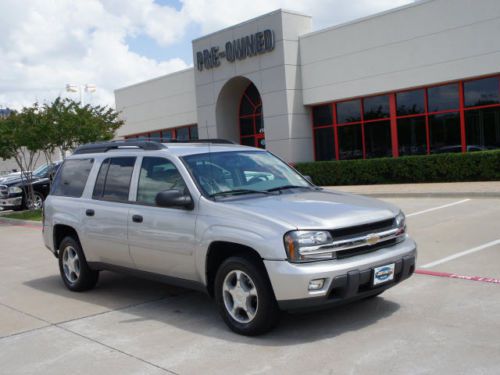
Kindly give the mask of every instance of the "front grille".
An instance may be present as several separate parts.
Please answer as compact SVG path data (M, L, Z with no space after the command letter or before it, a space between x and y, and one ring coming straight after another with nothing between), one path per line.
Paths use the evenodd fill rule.
M388 247L396 244L397 240L396 239L392 239L377 244L372 246L368 245L344 251L340 251L336 253L336 259L344 259L368 253L374 252L382 248Z
M366 224L332 230L330 232L334 240L339 239L346 237L354 237L376 232L380 232L384 230L392 228L396 219L392 218L384 220Z
M334 241L341 243L347 241L353 240L353 243L346 246L351 247L344 250L339 249L336 253L336 259L344 259L368 253L374 252L380 249L396 244L398 240L392 235L385 239L381 237L379 242L373 245L357 242L356 239L363 241L365 237L371 234L379 235L387 231L395 230L396 226L394 217L392 218L365 224L344 228L335 229L330 231Z

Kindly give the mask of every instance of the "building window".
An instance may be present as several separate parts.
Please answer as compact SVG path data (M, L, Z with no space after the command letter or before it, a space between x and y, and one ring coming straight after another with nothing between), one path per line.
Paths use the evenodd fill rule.
M461 152L460 127L460 121L459 112L454 113L438 114L429 116L430 144L430 149L431 153Z
M402 92L396 94L397 112L398 116L421 114L425 112L425 98L424 89L415 90Z
M490 108L466 111L465 114L467 150L470 151L475 151L500 148L500 108Z
M389 110L389 95L382 95L380 96L371 97L363 99L363 107L364 113L363 118L366 122L366 120L386 118L390 117Z
M333 114L332 105L328 104L327 105L317 106L313 108L312 112L314 132L315 154L315 160L322 161L336 159L335 149Z
M453 84L439 86L428 88L428 104L429 112L437 112L449 110L455 110L459 108L459 86L458 82Z
M391 136L390 121L377 121L364 124L365 150L365 154L366 158L388 157L392 156L392 147Z
M174 139L183 141L190 140L194 140L198 139L198 132L197 125L191 125L187 126L166 129L157 131L139 134L127 136L125 136L125 139L131 139L148 141L163 142L167 142Z
M240 101L239 115L240 133L240 144L261 148L265 148L265 140L263 124L262 101L259 93L255 85L251 83L244 92Z
M334 130L333 126L329 127L326 127L315 129L314 133L315 141L315 159L319 161L332 160L336 158L335 152L334 135Z
M339 153L339 159L343 160L350 159L363 159L362 134L361 124L356 124L354 125L349 125L339 126L337 129L338 133Z
M317 106L313 108L313 126L315 127L326 126L333 126L333 121L332 106L328 104L328 105Z
M161 142L162 138L162 133L163 132L160 131L156 132L150 133L149 139L153 141L160 142Z
M466 80L445 84L326 104L313 107L312 114L316 160L339 160L394 156L419 155L434 153L475 151L500 148L500 75L491 77Z
M188 140L190 139L189 134L189 129L188 127L184 127L176 130L176 139L179 140Z
M426 116L417 116L419 117L414 117L398 119L397 123L399 150L399 156L412 155L420 155L428 153L427 152L426 123Z
M500 86L499 77L491 77L493 78L488 78L465 82L464 85L464 102L465 107L483 106L485 105L500 104L499 92Z
M353 101L340 102L336 104L337 114L337 122L338 124L358 122L361 121L361 100L351 100Z

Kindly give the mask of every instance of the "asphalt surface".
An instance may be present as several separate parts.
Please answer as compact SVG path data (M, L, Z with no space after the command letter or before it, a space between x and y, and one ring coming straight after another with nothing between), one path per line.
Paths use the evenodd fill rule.
M500 367L500 199L470 198L383 198L400 206L406 213L410 233L419 244L418 274L377 298L326 311L299 315L285 314L279 326L270 334L256 338L238 336L227 329L219 317L212 301L203 294L112 273L104 272L96 289L85 293L72 293L66 290L59 277L56 260L43 246L39 229L32 225L0 224L0 374L223 374L227 373L250 374L373 374L499 374Z

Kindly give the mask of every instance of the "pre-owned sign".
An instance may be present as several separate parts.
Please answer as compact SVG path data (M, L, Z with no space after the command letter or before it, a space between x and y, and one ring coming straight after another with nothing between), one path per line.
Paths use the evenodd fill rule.
M229 62L233 62L236 60L241 60L268 52L272 51L275 46L275 39L273 30L266 29L266 30L231 41L225 42L225 49L221 51L219 47L215 46L196 53L196 62L198 71L203 71L203 69L211 69L220 66L220 60L224 58Z

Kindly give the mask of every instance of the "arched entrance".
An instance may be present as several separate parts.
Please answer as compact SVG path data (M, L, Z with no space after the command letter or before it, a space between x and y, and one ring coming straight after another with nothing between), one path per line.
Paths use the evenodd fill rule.
M253 83L250 83L244 92L241 98L239 108L239 119L240 139L240 143L244 145L262 148L265 148L265 139L263 122L262 105L261 97L256 87Z
M252 81L245 77L241 76L237 76L232 78L225 83L219 92L216 105L216 116L215 120L216 128L216 137L231 140L246 145L265 148L262 100L257 88ZM205 134L203 130L200 133L200 139ZM210 137L210 131L207 130L207 137Z

